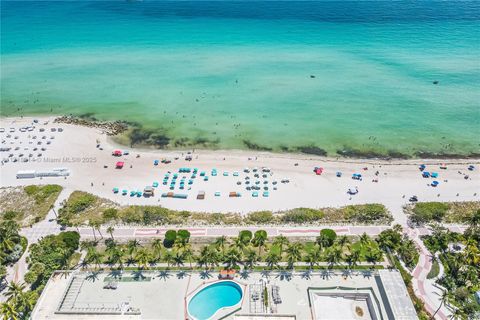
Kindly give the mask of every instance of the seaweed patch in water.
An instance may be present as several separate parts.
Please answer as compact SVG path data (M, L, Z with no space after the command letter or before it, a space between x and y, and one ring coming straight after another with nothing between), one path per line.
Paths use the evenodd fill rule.
M247 148L252 150L263 151L272 151L273 149L271 148L259 145L248 140L244 140L242 141Z

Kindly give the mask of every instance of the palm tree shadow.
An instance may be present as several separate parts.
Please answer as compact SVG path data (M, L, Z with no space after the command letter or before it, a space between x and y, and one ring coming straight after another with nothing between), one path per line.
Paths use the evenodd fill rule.
M366 270L362 271L362 273L364 277L365 278L370 279L371 275L372 277L372 272L369 270Z
M143 274L143 270L139 269L136 270L132 272L133 278L136 281L141 281L145 279L147 277Z
M346 269L342 271L342 277L346 278L350 277L350 278L352 277L352 273L351 270L347 269Z
M213 277L210 272L211 271L205 270L201 272L200 273L200 278L204 280L207 279L209 279Z
M99 279L98 275L100 274L100 271L92 271L88 273L88 274L85 278L85 280L94 282Z
M249 278L250 274L250 272L248 270L244 269L239 273L241 278L241 279L246 280Z
M268 279L270 276L271 271L267 270L263 270L262 272L261 270L261 274L262 278L264 278Z
M306 280L310 280L311 278L312 272L311 270L307 270L305 271L301 274L301 278Z
M281 281L290 281L292 278L292 273L290 272L291 271L281 270L276 277L278 279Z
M177 279L183 279L189 275L185 270L180 270L182 271L177 272L176 277L177 275Z
M331 274L329 270L323 270L321 274L321 278L325 280L327 280L331 278Z
M122 276L122 270L111 270L109 274L107 275L110 277L117 279L117 278L121 278Z
M168 270L162 270L161 272L160 270L158 277L163 280L165 281L169 279L171 276L171 275Z

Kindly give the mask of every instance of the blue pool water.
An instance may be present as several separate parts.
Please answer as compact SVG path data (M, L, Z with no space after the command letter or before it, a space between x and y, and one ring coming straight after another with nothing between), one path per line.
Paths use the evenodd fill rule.
M188 310L190 315L199 320L208 319L214 315L220 308L233 306L240 302L242 295L242 291L239 285L230 281L221 281L208 286L197 293L190 301L188 305Z

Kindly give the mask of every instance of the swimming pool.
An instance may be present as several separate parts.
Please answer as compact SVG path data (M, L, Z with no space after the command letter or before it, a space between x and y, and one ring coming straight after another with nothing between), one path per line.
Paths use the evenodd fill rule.
M242 288L236 283L232 281L220 281L207 286L196 293L188 304L188 313L193 319L200 320L204 320L212 318L220 309L237 305L241 301L243 294Z

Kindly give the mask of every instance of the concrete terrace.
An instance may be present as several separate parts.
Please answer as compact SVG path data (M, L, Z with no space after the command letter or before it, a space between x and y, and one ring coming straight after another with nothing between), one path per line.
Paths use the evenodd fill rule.
M340 271L334 272L323 271L292 273L283 271L240 273L233 279L244 288L244 297L238 311L230 310L223 315L233 312L225 319L338 319L337 307L342 306L342 315L354 315L351 319L406 319L403 313L407 313L408 319L416 319L415 311L398 272L385 270L358 272L348 275ZM49 281L32 315L32 319L53 319L57 320L90 319L187 319L187 297L206 284L218 281L218 272L146 271L141 273L129 271L124 272L119 280L117 272L56 272ZM104 286L114 279L118 289L105 289ZM263 296L264 287L268 293L268 308L264 305ZM362 317L356 316L354 312L356 305L364 311ZM252 298L257 291L257 299Z

